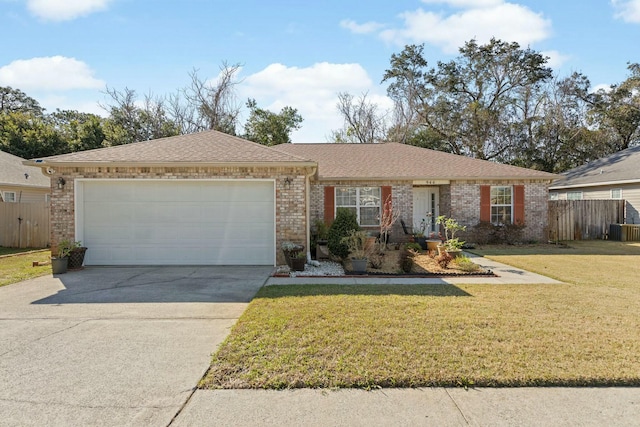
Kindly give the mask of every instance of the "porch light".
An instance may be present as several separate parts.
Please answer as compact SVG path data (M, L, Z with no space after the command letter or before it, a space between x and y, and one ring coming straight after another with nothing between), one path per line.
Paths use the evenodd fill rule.
M291 185L293 181L292 178L288 177L287 177L284 179L283 186L285 189L290 189Z
M58 189L63 189L66 183L66 182L63 177L59 177L57 181L57 185Z

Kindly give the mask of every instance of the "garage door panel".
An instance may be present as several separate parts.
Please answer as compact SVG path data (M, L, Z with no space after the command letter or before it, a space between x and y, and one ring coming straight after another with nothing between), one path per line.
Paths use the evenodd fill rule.
M83 181L82 214L83 243L89 248L85 260L86 265L158 265L163 264L192 265L273 265L275 261L275 238L274 234L275 210L273 182L247 181L120 181Z

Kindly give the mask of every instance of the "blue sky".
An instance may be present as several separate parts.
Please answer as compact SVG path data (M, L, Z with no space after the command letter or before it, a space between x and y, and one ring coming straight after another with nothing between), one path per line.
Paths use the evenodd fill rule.
M189 72L195 68L201 77L215 79L222 61L243 64L237 94L241 105L249 97L255 98L259 106L277 111L285 105L296 107L304 118L302 129L293 134L293 142L325 142L331 130L342 126L335 107L338 92L345 91L358 95L365 92L384 109L391 105L380 82L392 54L400 52L406 43L425 43L425 57L431 65L456 57L458 47L473 37L482 43L493 37L527 46L550 56L549 63L560 77L579 71L585 73L595 87L620 82L627 76L627 62L640 62L640 0L585 1L425 0L368 1L338 0L311 1L199 0L0 0L0 30L3 42L0 51L0 85L18 88L39 100L48 111L61 108L105 114L96 103L105 101L104 86L117 89L130 88L141 94L167 95L189 84Z

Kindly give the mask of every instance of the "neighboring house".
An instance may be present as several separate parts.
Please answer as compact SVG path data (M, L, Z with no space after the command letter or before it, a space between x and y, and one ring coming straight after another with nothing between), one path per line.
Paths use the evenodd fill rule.
M88 249L85 260L86 265L160 265L164 264L271 265L282 261L281 242L286 241L309 244L310 225L316 219L332 220L338 206L348 207L356 211L361 225L376 229L383 202L389 197L409 226L426 218L432 222L438 214L450 215L469 227L483 220L499 223L519 222L524 224L526 237L544 240L547 217L547 187L556 175L399 144L285 144L275 147L268 147L215 131L206 132L56 156L29 162L52 171L52 181L64 183L53 187L51 217L53 247L62 239L81 240Z
M632 224L640 224L640 146L635 146L591 162L563 173L564 178L553 183L549 189L549 196L550 200L625 199L625 223Z
M24 159L2 151L0 151L0 202L20 203L43 202L48 201L49 197L51 193L49 177L44 175L42 170L38 167L23 165Z

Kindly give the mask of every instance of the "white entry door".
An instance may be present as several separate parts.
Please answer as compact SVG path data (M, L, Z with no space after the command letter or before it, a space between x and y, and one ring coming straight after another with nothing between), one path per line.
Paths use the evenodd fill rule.
M78 237L88 249L85 259L87 265L275 265L275 194L273 181L236 180L232 181L202 180L166 180L84 180L78 182L76 196Z
M413 227L414 231L419 231L424 220L425 226L425 236L432 232L437 232L436 220L439 214L439 191L438 187L413 187Z

